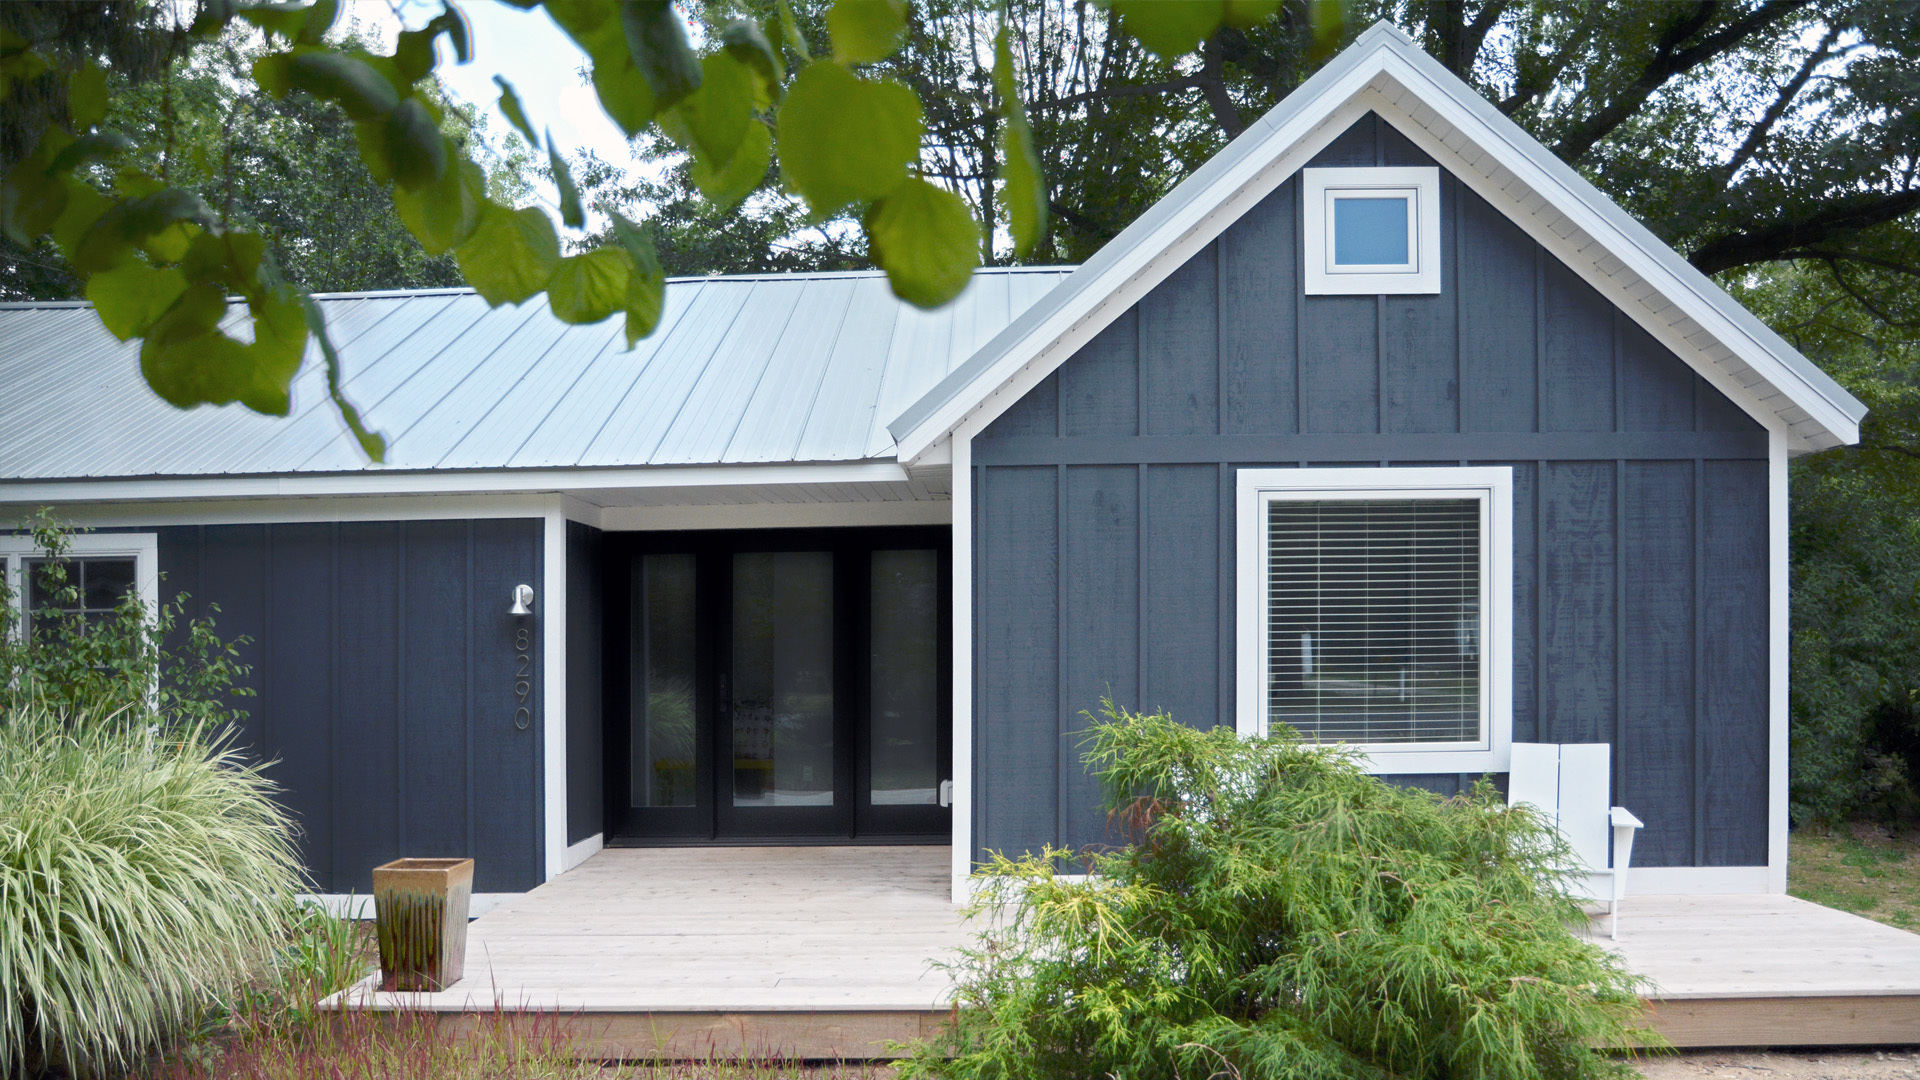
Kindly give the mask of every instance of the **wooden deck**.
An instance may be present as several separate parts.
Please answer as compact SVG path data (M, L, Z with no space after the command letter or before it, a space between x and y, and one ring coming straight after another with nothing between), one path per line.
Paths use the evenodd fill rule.
M465 980L438 994L382 994L363 983L335 1000L347 1009L432 1011L456 1027L490 1011L560 1013L588 1053L606 1057L771 1053L816 1058L880 1055L888 1041L914 1038L943 1022L949 987L935 960L951 956L969 937L947 896L948 848L938 847L608 849L555 881L496 908L471 924ZM1920 1044L1920 937L1787 896L1630 897L1617 945L1596 925L1596 937L1654 983L1648 1005L1656 1026L1677 1046Z

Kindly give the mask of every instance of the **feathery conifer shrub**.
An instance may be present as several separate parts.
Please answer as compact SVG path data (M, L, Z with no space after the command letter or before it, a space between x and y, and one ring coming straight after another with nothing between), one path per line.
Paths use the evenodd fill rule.
M1507 807L1490 783L1453 799L1375 779L1342 750L1305 745L1291 732L1241 739L1230 726L1199 731L1165 716L1121 713L1109 701L1087 736L1085 759L1135 843L1118 850L994 858L977 879L976 915L992 921L955 967L958 985L955 1023L943 1037L915 1046L902 1075L960 1078L1207 1077L1368 1080L1550 1080L1631 1075L1626 1064L1602 1051L1643 1040L1635 978L1610 954L1575 935L1584 913L1570 892L1567 849L1535 813ZM1062 861L1078 858L1090 872L1084 881L1056 874Z

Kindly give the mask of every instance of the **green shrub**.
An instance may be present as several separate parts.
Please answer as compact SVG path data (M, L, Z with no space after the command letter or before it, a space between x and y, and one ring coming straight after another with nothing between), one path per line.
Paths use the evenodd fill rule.
M291 822L270 798L271 784L225 737L198 724L160 724L141 710L71 711L28 702L0 716L0 982L0 1047L8 1048L3 1067L28 1073L52 1065L88 1071L123 1065L156 1045L256 971L283 925L301 878Z
M1291 1078L1570 1078L1630 1075L1627 1065L1595 1049L1630 1045L1641 1009L1634 979L1612 955L1574 936L1585 916L1567 893L1567 851L1533 813L1508 809L1488 783L1453 800L1378 781L1341 752L1304 745L1289 734L1243 740L1227 727L1201 732L1159 715L1118 714L1110 703L1089 734L1086 761L1103 783L1111 811L1134 830L1136 843L1116 851L1081 853L1091 876L1080 881L1055 874L1063 851L1014 860L996 856L980 877L976 914L996 913L979 943L956 964L958 1014L947 1035L915 1048L902 1075L1009 1078L1229 1076Z

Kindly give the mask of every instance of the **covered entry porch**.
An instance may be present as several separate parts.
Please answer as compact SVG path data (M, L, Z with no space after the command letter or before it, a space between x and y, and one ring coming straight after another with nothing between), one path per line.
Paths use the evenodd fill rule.
M369 981L339 996L340 1007L372 1010L419 1009L442 1014L448 1023L495 1010L541 1012L563 1018L585 1054L603 1057L696 1057L747 1053L822 1058L884 1056L887 1042L917 1038L945 1020L951 985L939 964L969 942L970 931L949 899L949 848L937 846L609 848L563 876L486 914L471 924L465 980L437 994L382 994ZM1649 1015L1655 1027L1677 1046L1867 1045L1920 1042L1920 936L1790 897L1759 895L1631 896L1618 943L1606 940L1604 920L1595 921L1594 937L1650 980Z

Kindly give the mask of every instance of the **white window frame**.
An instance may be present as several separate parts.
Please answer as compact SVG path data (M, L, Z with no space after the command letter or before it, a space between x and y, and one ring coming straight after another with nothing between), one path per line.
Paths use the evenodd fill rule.
M1480 696L1482 738L1475 744L1427 743L1356 745L1370 771L1381 774L1505 772L1509 766L1512 729L1513 537L1512 467L1503 466L1466 467L1294 468L1244 468L1237 471L1236 529L1236 729L1243 735L1261 735L1267 732L1267 599L1268 505L1275 501L1450 499L1473 498L1480 502L1482 535L1481 560Z
M135 587L149 623L156 618L159 594L157 533L148 532L122 533L76 533L69 536L66 556L74 558L133 558L135 562ZM16 630L25 630L26 581L23 571L25 560L44 558L47 553L35 543L31 534L0 535L0 572L4 572L11 591L13 608L7 615Z
M1433 294L1441 291L1440 188L1438 167L1304 168L1303 179L1305 293L1311 295L1395 294ZM1408 238L1409 263L1399 265L1370 265L1337 267L1333 264L1335 215L1332 202L1341 197L1407 198L1409 211Z

